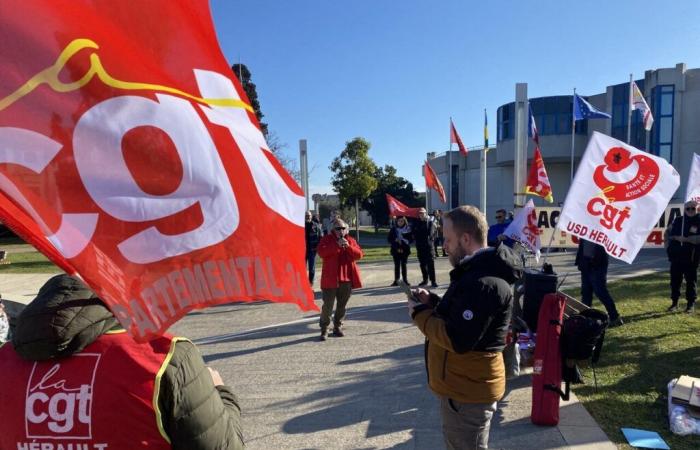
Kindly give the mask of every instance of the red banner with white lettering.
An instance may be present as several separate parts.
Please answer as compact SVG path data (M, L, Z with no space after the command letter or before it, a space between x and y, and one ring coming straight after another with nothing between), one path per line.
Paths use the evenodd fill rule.
M234 301L266 300L297 303L304 310L316 309L304 268L304 194L271 153L245 95L218 47L207 0L114 2L31 0L0 8L0 219L69 273L78 274L103 299L135 339L142 341L159 334L191 309Z

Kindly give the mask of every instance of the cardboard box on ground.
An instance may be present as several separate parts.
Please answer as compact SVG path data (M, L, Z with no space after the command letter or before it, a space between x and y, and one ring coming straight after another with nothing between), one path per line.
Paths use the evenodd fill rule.
M680 376L671 393L671 399L673 403L681 405L687 408L688 414L695 418L700 418L700 378L692 377L685 375Z

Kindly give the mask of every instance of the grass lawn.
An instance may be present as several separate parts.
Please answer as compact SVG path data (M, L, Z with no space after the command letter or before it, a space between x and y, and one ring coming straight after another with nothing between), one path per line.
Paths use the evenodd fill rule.
M36 251L17 253L9 252L6 259L10 261L10 264L0 264L0 274L5 273L60 273L63 271L52 263L42 254ZM388 246L382 247L371 247L363 248L364 256L361 261L366 262L386 260L391 260ZM322 264L321 258L317 256L316 266L321 268Z
M33 251L29 252L15 253L9 252L7 255L6 259L10 261L10 264L0 264L0 273L60 273L63 271L51 262L42 254L37 251Z
M381 247L365 247L362 249L364 256L360 261L368 261L387 260L391 260L392 258L390 254L390 248L388 245Z
M670 432L667 411L667 382L683 374L700 377L700 314L668 313L664 310L670 305L669 273L664 273L611 283L609 287L626 325L607 331L600 361L596 369L598 384L597 393L594 387L592 372L589 368L583 369L586 385L574 386L576 395L618 448L631 449L620 430L621 426L659 432L672 449L700 450L700 436L678 436ZM594 299L594 307L603 308L598 301ZM570 295L577 296L579 291L571 290ZM686 302L681 300L681 312Z
M383 243L387 243L388 230L384 229L380 229L376 234L373 229L369 230L360 229L360 243L361 245L364 239L365 243L368 239L372 241L380 241ZM351 228L349 233L355 239L356 235L354 228Z

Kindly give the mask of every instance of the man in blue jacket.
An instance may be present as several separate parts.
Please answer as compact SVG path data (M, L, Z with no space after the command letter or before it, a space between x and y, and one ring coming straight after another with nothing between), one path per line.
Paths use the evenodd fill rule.
M505 209L497 209L495 217L496 223L489 227L487 237L488 246L493 247L498 247L502 241L508 246L512 248L514 244L513 240L505 236L504 233L509 224L506 220L506 213Z

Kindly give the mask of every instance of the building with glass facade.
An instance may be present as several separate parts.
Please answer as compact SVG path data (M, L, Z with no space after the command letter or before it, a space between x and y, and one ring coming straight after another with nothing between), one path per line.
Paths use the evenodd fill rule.
M687 180L689 167L694 152L700 153L700 69L687 69L685 64L678 64L674 67L646 71L643 79L635 80L652 110L654 123L650 132L644 131L641 114L633 110L630 145L667 159L681 175L681 184L672 201L681 202ZM541 151L553 190L554 204L549 204L538 197L530 196L537 206L555 206L564 202L570 184L571 154L572 95L559 95L529 99L540 136ZM523 192L524 185L514 189L515 131L515 102L499 106L497 113L497 145L488 152L487 191L487 218L492 217L496 209L512 210L514 206L514 193ZM593 95L580 94L598 109L611 113L613 118L576 121L574 138L575 145L574 164L575 169L593 131L598 131L624 141L627 137L629 98L629 81L606 87L605 92ZM479 205L480 191L480 151L470 151L466 158L453 150L451 157L452 166L449 171L452 176L448 178L448 159L446 154L427 153L430 164L437 173L444 187L452 193L452 207L462 204ZM432 209L451 209L433 192L428 190L428 207ZM528 139L528 171L532 160L535 145Z

